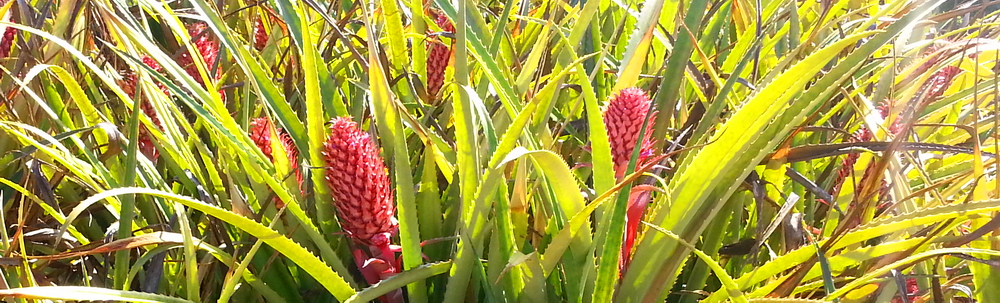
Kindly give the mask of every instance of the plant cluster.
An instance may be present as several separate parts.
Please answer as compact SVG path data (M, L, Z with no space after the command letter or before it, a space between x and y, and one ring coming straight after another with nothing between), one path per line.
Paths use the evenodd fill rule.
M941 0L829 1L747 0L553 1L238 0L0 1L0 275L0 298L15 300L125 300L151 302L949 302L991 302L1000 296L998 161L1000 18L993 2L975 1L957 5Z

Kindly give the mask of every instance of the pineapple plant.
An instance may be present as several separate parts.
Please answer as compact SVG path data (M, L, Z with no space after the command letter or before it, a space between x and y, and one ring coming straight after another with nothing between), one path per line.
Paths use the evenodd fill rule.
M203 1L76 2L1 2L0 85L0 247L7 260L0 297L10 300L188 302L757 302L987 302L998 297L996 215L1000 209L997 173L997 38L993 3L895 0L872 3L853 1L646 1L641 3L522 1L481 2L415 1L267 2Z

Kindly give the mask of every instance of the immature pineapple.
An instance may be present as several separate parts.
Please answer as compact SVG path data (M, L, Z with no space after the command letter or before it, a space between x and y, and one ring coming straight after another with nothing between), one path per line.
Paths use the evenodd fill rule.
M219 51L219 45L210 39L208 28L205 23L196 23L188 26L189 35L194 39L193 43L203 57L208 68L214 67ZM155 163L159 155L152 141L152 137L149 130L142 126L138 144L139 150ZM205 85L189 52L185 51L177 59L177 63L191 76L199 83ZM135 71L128 71L124 75L120 86L130 98L135 98L138 77ZM153 122L156 127L162 129L162 124L156 112L148 101L140 102L140 108ZM156 60L144 54L141 58L143 63L158 73L163 69ZM158 85L165 95L172 95L163 83ZM221 70L216 70L214 78L219 79L221 75ZM224 92L220 91L224 100L225 98Z
M257 19L254 24L254 28L253 32L254 38L254 47L259 51L264 49L268 41L269 37L265 27L264 20L262 19Z
M905 302L916 302L917 298L920 294L920 289L915 278L907 278L905 281L905 285L907 301ZM898 294L892 298L891 303L900 303L905 301L901 298Z
M196 23L187 26L189 35L194 39L192 42L203 58L207 68L212 69L215 65L219 52L219 44L211 39L210 32L205 23ZM204 87L205 84L196 67L190 53L185 50L175 61L192 77L200 84ZM125 75L123 88L129 96L134 97L137 78L134 71ZM143 55L141 59L143 63L159 73L163 68L158 62L149 56ZM218 80L221 76L221 69L216 69L213 78ZM168 97L170 94L166 87L160 83L160 87Z
M141 125L139 131L139 135L138 150L144 154L149 159L154 162L158 159L159 155L152 141L153 139L152 135L145 125ZM150 118L156 127L162 130L163 128L162 123L151 104L148 101L140 102L140 110Z
M962 70L958 67L949 65L943 68L930 77L926 85L929 85L927 94L927 98L925 98L924 102L928 102L935 101L938 97L942 96L944 92Z
M356 123L345 117L333 119L330 129L331 133L321 151L327 166L326 179L334 197L341 225L351 238L361 244L387 248L391 237L398 229L398 223L395 217L395 207L393 203L393 194L387 170L379 151L369 134L359 129Z
M136 94L136 90L138 83L138 76L135 70L129 70L123 74L122 82L120 82L120 86L130 98L135 98ZM161 72L163 68L158 62L146 55L142 55L140 59L149 68L157 72ZM150 104L143 102L142 109L153 121L156 126L162 128L162 125L157 117ZM165 95L170 95L167 87L161 83L157 83L159 88Z
M271 133L272 123L267 117L260 117L251 121L248 133L251 139L255 144L268 158L273 163L273 152L271 143L273 138ZM302 183L302 177L298 167L298 152L291 139L289 134L281 128L277 128L275 131L287 155L290 170L295 174L297 181L300 187ZM276 207L283 208L286 203L276 197L274 199Z
M16 34L17 30L12 27L8 27L0 38L0 58L4 58L10 55L12 47Z
M138 150L153 162L157 160L159 155L152 141L153 137L145 125L141 125L139 131ZM136 71L129 71L123 75L123 79L120 86L130 98L136 98L136 90L138 83L138 77ZM143 100L140 104L140 110L147 115L157 128L163 129L163 125L151 103ZM144 64L156 71L161 71L162 67L151 57L143 55L141 59ZM166 87L160 83L159 87L165 94L168 92Z
M144 155L151 161L155 163L158 159L159 155L158 150L157 151L153 142L153 136L150 134L148 129L144 127L140 127L138 140L137 145L137 150Z
M452 46L443 44L440 40L436 41L427 41L428 56L427 61L427 92L432 100L436 100L438 94L444 83L445 71L450 62L452 55ZM444 31L449 32L455 32L454 26L444 13L438 13L435 23Z
M253 120L250 124L249 135L254 142L271 161L273 161L273 155L271 145L272 136L270 130L272 126L272 122L266 117L261 117ZM293 142L290 136L284 129L279 127L275 131L289 159L290 168L298 174L297 165L298 151ZM301 176L299 180L301 183Z
M640 130L651 105L651 101L647 95L642 89L632 87L621 90L613 96L606 108L603 117L609 137L616 178L622 178L632 155L633 149L639 141ZM654 112L646 129L645 136L641 141L642 150L640 154L639 165L652 154L652 142L650 138L656 113Z
M250 122L248 131L248 135L255 144L270 161L273 161L271 139L272 139L271 132L271 121L266 117L259 117Z
M205 23L199 22L187 26L189 35L194 39L192 42L203 58L205 64L209 71L210 76L216 79L221 78L221 69L214 69L214 75L212 75L219 52L219 44L211 38L211 32ZM177 59L177 63L184 68L189 75L195 78L198 83L204 86L205 84L199 73L194 61L189 52L185 51Z
M4 58L10 55L17 31L14 27L7 27L4 31L2 36L0 36L0 58ZM0 0L0 7L6 4L8 0ZM14 10L10 10L7 14L11 14L11 17L17 17L13 14Z
M935 73L924 83L922 87L925 91L925 95L919 99L924 105L935 100L940 97L961 71L960 68L953 66L946 66ZM845 156L830 191L836 196L839 192L843 184L854 169L854 166L861 155L857 153L852 153ZM845 142L867 142L875 139L874 135L868 127L861 127L854 135L846 139ZM893 100L884 100L876 105L876 109L883 119L888 119L891 109L897 102ZM904 122L902 117L896 116L888 129L888 133L894 136L898 136L904 132ZM860 180L866 179L874 173L874 166L869 166ZM886 181L882 180L880 190L880 197L888 192L888 185ZM932 62L924 63L927 67L923 69L930 68Z

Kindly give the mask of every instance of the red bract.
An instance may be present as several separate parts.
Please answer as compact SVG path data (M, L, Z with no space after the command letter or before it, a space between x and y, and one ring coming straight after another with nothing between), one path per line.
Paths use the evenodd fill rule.
M272 137L272 122L266 117L262 117L253 120L250 124L249 135L252 140L259 149L267 156L269 160L273 162ZM274 129L288 157L289 167L294 173L300 187L302 183L302 177L298 167L298 153L291 139L290 135L281 128ZM275 203L278 208L284 207L285 202L275 197Z
M645 92L641 89L633 87L624 89L613 96L606 109L603 116L611 147L612 158L617 179L623 177L635 146L639 141L640 130L651 105L651 101ZM652 131L652 127L656 112L654 112L646 129L645 136L642 140L642 149L640 154L639 165L652 154L652 142L650 138Z
M441 41L428 40L427 45L428 52L427 65L427 93L432 99L436 99L438 94L443 86L445 75L445 71L450 62L452 55L452 46L443 44ZM454 32L455 28L447 16L442 13L437 16L435 22L443 31L450 32Z
M325 176L334 198L342 228L352 239L361 244L387 248L391 237L398 229L398 223L395 217L395 207L393 203L393 194L386 167L377 147L368 134L359 129L356 123L344 117L332 120L331 132L321 151L327 167Z

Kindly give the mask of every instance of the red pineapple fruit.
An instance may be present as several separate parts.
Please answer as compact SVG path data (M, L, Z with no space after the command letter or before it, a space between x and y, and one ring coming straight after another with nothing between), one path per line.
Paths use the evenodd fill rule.
M219 53L219 44L212 39L210 30L205 23L200 22L188 25L188 32L194 41L191 41L202 57L211 77L217 80L221 77L221 69L212 70L215 66L216 61ZM194 64L194 60L189 52L185 51L177 58L177 62L190 76L194 77L197 82L203 86L205 85L196 65Z
M333 119L330 129L331 133L321 151L327 168L325 177L332 192L342 228L358 244L374 246L384 249L389 247L391 237L398 229L392 190L386 167L377 147L368 134L358 128L357 124L345 117Z
M222 73L221 67L214 70L219 53L219 43L213 40L211 31L206 24L202 22L187 25L189 35L193 40L192 42L204 61L208 74L212 79L217 80L221 79ZM194 64L194 60L189 52L185 51L177 59L177 63L191 76L200 84L205 87L204 79L201 76L196 65ZM222 100L226 100L226 95L224 90L218 90Z
M210 69L214 67L219 53L219 45L210 38L207 25L203 23L196 23L188 26L189 35L195 40L192 41L205 61L206 67ZM140 131L138 146L140 151L155 162L159 155L152 141L152 136L144 126ZM177 60L179 65L200 84L204 86L205 84L189 52L185 51ZM125 74L121 87L129 97L134 98L138 79L134 70ZM162 129L162 124L152 106L147 102L141 102L141 109L153 122L158 128ZM163 68L152 58L144 55L141 59L143 63L158 72ZM214 78L218 80L221 76L221 70L215 70ZM160 89L169 96L169 92L164 85L160 84ZM224 92L220 91L224 100L225 98Z
M0 38L0 58L4 58L10 55L10 54L17 30L9 26L4 32L2 38Z
M854 166L861 155L857 153L852 153L846 155L842 161L840 169L830 192L833 196L837 196L841 188L847 177L849 177L854 169ZM874 135L867 126L863 126L856 132L854 136L849 137L845 142L866 142L874 140ZM891 100L885 100L876 105L876 109L883 119L887 119L895 101ZM902 121L897 117L890 126L889 133L893 135L898 135L902 130ZM865 172L864 176L868 176L873 173L870 166ZM883 188L888 185L883 181ZM830 203L835 203L835 201L830 201Z
M255 118L251 123L250 122L248 133L251 139L255 144L270 161L273 161L271 138L272 140L271 131L271 122L267 117Z
M138 148L146 157L155 162L159 155L152 141L152 136L145 125L140 126ZM135 98L136 90L138 83L138 78L135 71L129 71L123 77L123 81L120 86L130 98ZM147 115L156 127L162 129L163 126L155 110L149 102L145 101L140 103L140 110ZM156 71L161 71L162 67L151 57L143 55L141 59L144 64ZM167 88L160 83L160 89L167 93Z
M273 138L271 130L272 124L270 120L266 117L262 117L253 120L250 124L249 135L252 140L259 149L267 156L269 160L273 162L273 154L271 142ZM291 140L290 135L281 128L277 128L275 131L287 155L291 171L295 173L297 182L301 187L302 181L302 176L298 169L298 152ZM285 203L276 197L274 199L276 207L280 208L284 207Z
M141 125L139 131L139 135L138 150L148 157L150 160L155 162L158 158L159 155L152 141L153 137L145 125ZM157 128L161 129L163 128L162 123L158 117L158 116L151 104L148 102L140 102L140 110L150 118L150 119Z
M151 161L155 163L159 156L158 150L156 148L152 140L153 140L152 134L149 133L149 130L142 126L139 131L139 137L137 145L137 149Z
M629 163L636 144L641 144L640 156L636 165L642 165L653 153L651 134L656 112L652 113L644 135L640 141L640 133L647 113L652 105L650 98L642 89L631 87L622 90L612 97L603 115L606 128L608 132L615 172L617 180L623 178ZM631 250L639 231L639 223L650 200L648 193L634 192L629 196L629 205L626 215L626 230L620 258L620 269L622 273L627 269L630 259Z
M206 67L211 70L215 65L219 52L219 44L211 39L211 33L205 23L196 23L187 26L188 32L193 40L192 42L204 60ZM187 73L203 86L205 85L191 54L185 50L176 60L179 66L185 69ZM135 90L136 74L133 72L125 76L126 85L123 89L132 96ZM142 62L156 71L162 71L162 67L152 58L144 55L142 58ZM216 69L211 77L217 80L221 77L221 69ZM170 95L165 86L160 85L161 90Z
M613 96L604 113L604 121L609 137L616 176L619 179L623 177L635 146L640 142L639 137L641 128L652 103L650 99L642 89L632 87L621 90ZM652 126L656 113L654 112L646 129L645 136L641 141L642 147L638 164L641 165L652 153L650 136L652 132Z
M909 302L915 302L920 292L919 287L915 278L909 278L905 280L906 282L906 295ZM900 303L904 301L898 296L893 297L891 301L893 303Z
M441 41L427 41L428 54L427 63L427 93L432 99L436 99L444 83L445 71L450 62L452 55L452 46L443 44ZM443 31L454 32L455 30L454 26L444 13L439 13L435 22Z
M263 19L257 19L254 24L255 24L253 32L254 38L254 47L259 51L264 49L269 38L268 34L265 27Z
M920 100L925 103L931 102L940 97L953 81L957 75L961 73L961 69L957 67L948 65L936 72L925 82L923 87L926 91L926 95ZM859 156L856 152L847 155L842 161L841 167L830 191L834 196L838 195L844 182L853 170ZM868 127L862 127L851 137L844 141L849 142L865 142L874 140L874 136ZM890 111L894 105L895 101L891 100L884 100L877 105L878 112L883 119L889 118ZM894 136L901 134L904 130L903 119L897 116L889 127L888 132ZM888 183L883 179L879 192L883 195L888 192ZM869 165L861 179L867 178L874 173L873 166ZM924 72L932 66L933 60L924 64L927 67L920 67ZM879 206L878 214L883 211L882 207L889 204L883 204Z
M136 88L138 84L138 77L136 71L126 71L123 76L123 80L120 85L120 86L130 98L135 98ZM155 60L148 56L142 54L141 60L144 64L154 71L158 72L162 71L162 67ZM160 84L159 87L165 94L169 94L166 86ZM161 126L158 122L156 126ZM146 112L148 116L150 112ZM146 111L146 108L142 109Z
M961 71L961 69L957 67L948 65L933 75L931 77L928 81L928 96L925 100L925 102L933 101L942 95L955 78Z
M375 144L369 135L363 131L348 117L335 118L331 123L331 133L321 151L327 167L325 177L332 192L341 226L355 244L352 250L356 264L368 283L375 284L397 273L400 267L395 260L394 250L390 245L391 236L398 231L392 190L386 167ZM395 290L379 298L383 302L403 302L401 290ZM377 253L373 258L368 257L371 252Z
M2 36L0 36L0 58L4 58L10 55L11 50L14 42L17 31L14 27L7 27L4 31ZM0 7L6 4L8 0L0 0ZM16 16L13 14L14 10L10 10L7 14L11 14L11 18Z

